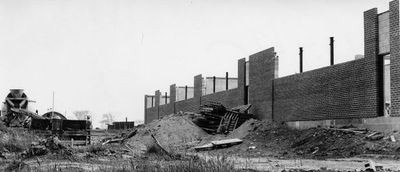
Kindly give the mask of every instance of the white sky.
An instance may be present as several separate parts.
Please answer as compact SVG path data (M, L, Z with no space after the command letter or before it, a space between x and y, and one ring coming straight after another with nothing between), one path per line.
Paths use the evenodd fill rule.
M94 121L99 121L104 113L113 113L116 120L143 120L144 111L144 94L154 94L154 90L168 91L171 84L193 86L193 76L200 74L204 76L225 76L225 72L229 72L231 76L237 76L237 60L273 46L275 47L279 57L279 76L285 76L298 72L298 46L304 46L304 70L306 71L329 65L329 36L335 36L335 63L345 62L354 59L354 54L363 54L363 11L376 7L380 13L388 9L389 0L223 0L176 0L170 1L158 0L0 0L0 99L8 94L10 88L23 88L30 99L38 101L33 105L42 114L52 105L52 92L55 91L55 109L73 119L72 112L76 110L88 110L92 112Z

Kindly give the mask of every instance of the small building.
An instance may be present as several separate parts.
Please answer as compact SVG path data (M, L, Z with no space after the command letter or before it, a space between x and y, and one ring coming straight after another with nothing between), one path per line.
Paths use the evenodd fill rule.
M134 128L134 121L124 121L120 122L114 122L110 125L108 125L108 130L121 130Z

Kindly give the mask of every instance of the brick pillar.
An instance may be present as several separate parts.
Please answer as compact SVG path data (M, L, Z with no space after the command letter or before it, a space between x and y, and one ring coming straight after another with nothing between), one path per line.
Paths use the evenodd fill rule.
M246 82L245 84L246 78L245 79L246 73L246 68L245 70L246 64L246 59L244 58L238 60L238 85L239 95L238 99L240 99L240 104L245 104L245 88Z
M364 12L364 54L365 58L374 59L376 59L378 54L378 42L379 44L378 35L378 19L377 8L374 8Z
M366 64L365 69L370 69L376 74L374 78L369 82L376 84L376 90L370 90L366 93L367 96L376 97L376 99L371 99L371 101L375 101L377 109L376 110L376 114L379 116L383 115L384 111L384 70L383 58L379 56L379 34L378 17L377 8L374 8L364 12L364 53Z
M202 84L203 79L201 74L194 77L194 98L200 98L202 95L202 90L203 84L202 86L203 82Z
M268 49L252 55L249 58L249 103L253 105L250 112L257 116L256 117L260 119L273 120L273 80L276 76L275 69L277 61L276 54L273 47Z
M146 94L144 97L144 123L147 124L148 123L147 116L147 101L148 97Z
M170 109L171 107L170 111L174 113L176 113L175 107L176 97L176 84L172 84L171 86L170 84L170 101L169 105L170 103Z
M203 84L203 78L201 74L194 77L194 98L196 101L196 103L199 107L201 104L201 100Z
M390 22L390 75L391 81L390 79L391 87L391 116L400 116L400 61L400 48L399 25L399 0L395 0L390 2L389 6L390 14L389 18Z
M160 114L159 110L160 102L161 93L158 89L156 92L155 90L155 106L157 109L157 119L160 119Z

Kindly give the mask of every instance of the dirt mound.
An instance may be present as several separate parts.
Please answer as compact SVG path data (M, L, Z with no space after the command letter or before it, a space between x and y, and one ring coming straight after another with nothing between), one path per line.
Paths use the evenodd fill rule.
M159 120L154 121L142 128L138 128L138 134L130 139L128 143L133 146L140 149L142 152L147 151L154 145L154 139L150 136L152 135L165 150L172 151L178 149L187 148L197 144L204 137L209 135L196 125L190 120L188 115L182 114L172 114L163 118Z
M296 141L291 146L296 154L304 156L313 158L340 157L351 157L356 155L369 154L397 155L400 155L400 152L398 151L399 143L393 142L390 141L387 136L383 139L377 140L376 141L368 139L367 137L371 132L363 134L337 130L333 129L313 128L303 131Z
M228 134L228 137L231 138L237 138L241 139L245 137L250 133L255 131L259 127L262 125L261 121L254 119L250 119L245 122L239 127L234 130Z
M244 141L242 144L225 149L208 151L212 154L235 154L241 156L253 157L262 156L266 156L282 158L308 158L317 159L336 158L351 157L359 155L380 154L387 155L400 156L400 145L399 141L395 142L391 142L388 134L382 139L373 141L367 138L373 131L367 133L351 132L339 129L313 128L302 130L293 129L283 124L273 123L267 121L249 120L241 126L229 134L227 137L232 138L240 138Z
M318 128L312 128L305 131L299 135L298 140L297 138L291 146L296 154L304 156L316 158L321 157L351 157L351 156L363 154L367 152L364 147L365 143L364 135L352 133L353 132L346 132L328 129Z

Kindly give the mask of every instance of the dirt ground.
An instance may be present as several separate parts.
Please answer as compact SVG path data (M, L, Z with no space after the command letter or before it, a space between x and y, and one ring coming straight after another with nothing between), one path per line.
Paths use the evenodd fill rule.
M400 136L398 132L389 133L374 141L366 138L375 131L361 133L338 129L314 128L303 130L291 129L284 125L251 119L247 121L238 128L226 135L209 135L193 123L191 114L180 113L168 116L144 126L137 127L137 134L123 143L101 144L104 139L128 134L133 131L121 131L117 132L99 131L92 132L92 145L81 147L66 147L59 150L52 150L42 155L24 157L23 153L29 148L31 143L43 138L29 134L28 130L12 129L0 130L0 147L0 154L2 159L0 163L0 170L4 171L11 166L26 166L31 171L53 168L68 169L72 171L105 171L116 166L120 168L134 164L135 168L139 165L147 164L153 166L157 164L176 164L190 162L185 157L198 157L205 160L214 160L222 158L237 169L250 169L260 171L302 171L306 170L323 171L362 171L366 163L372 161L388 170L400 171L400 141ZM238 138L244 140L241 144L227 148L198 152L192 148L217 140L227 139L230 138ZM390 136L395 138L395 142L391 141Z

